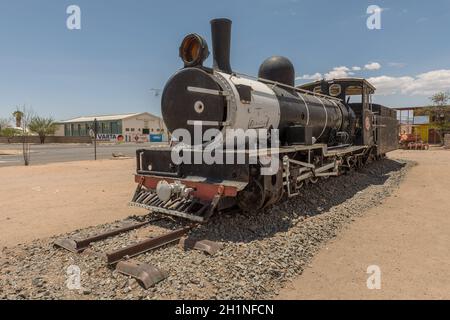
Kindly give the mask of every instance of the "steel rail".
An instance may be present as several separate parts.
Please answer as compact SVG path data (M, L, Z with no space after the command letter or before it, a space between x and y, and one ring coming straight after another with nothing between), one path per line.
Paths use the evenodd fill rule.
M114 264L120 261L125 258L130 258L139 255L148 251L156 249L160 247L178 240L186 234L191 230L193 226L188 226L176 230L157 237L148 239L121 249L111 252L105 254L107 264L110 265Z
M155 219L119 228L109 231L90 237L82 239L60 239L55 241L54 245L65 249L75 253L79 253L87 249L91 243L96 242L107 239L107 238L115 236L128 231L143 227L148 224L156 221L161 219Z

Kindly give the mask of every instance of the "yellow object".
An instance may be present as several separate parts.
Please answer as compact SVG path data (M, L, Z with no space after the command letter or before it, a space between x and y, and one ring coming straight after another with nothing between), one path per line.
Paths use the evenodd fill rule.
M420 139L424 142L428 143L429 141L429 130L430 126L428 124L424 124L422 125L418 125L414 127L414 133L420 136Z

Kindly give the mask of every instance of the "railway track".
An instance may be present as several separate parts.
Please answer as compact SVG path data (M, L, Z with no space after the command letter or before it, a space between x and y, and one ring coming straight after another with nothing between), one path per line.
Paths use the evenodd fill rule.
M198 226L198 223L191 223L172 230L168 230L161 235L155 235L149 234L147 238L136 243L119 248L115 250L104 252L90 252L101 257L107 267L113 268L121 274L135 278L140 285L146 289L165 279L168 275L167 271L161 270L152 264L140 262L134 258L144 253L172 244L178 243L181 250L199 250L211 255L215 254L221 247L220 243L204 239L196 239L189 236L190 231ZM141 222L123 226L84 238L65 238L59 239L54 242L54 247L64 249L76 254L80 254L91 249L92 244L111 238L119 236L130 231L140 229L147 226L151 226L158 221L170 218L164 217L159 217Z

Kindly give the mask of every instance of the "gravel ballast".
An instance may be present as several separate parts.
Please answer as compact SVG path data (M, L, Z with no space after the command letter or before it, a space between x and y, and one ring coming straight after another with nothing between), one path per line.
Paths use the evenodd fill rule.
M67 234L2 249L0 257L0 299L266 299L274 296L286 281L301 273L314 255L348 223L371 208L378 205L397 188L408 170L414 164L386 159L371 164L360 171L322 181L316 185L309 185L303 189L302 195L259 212L247 214L231 214L215 217L207 224L196 228L190 233L195 238L219 241L224 247L212 257L200 251L183 251L176 243L136 257L138 261L150 263L168 272L168 278L145 291L135 280L118 273L112 268L108 268L98 253L111 251L144 239L150 235L159 235L170 229L176 229L181 225L169 220L161 220L152 225L92 244L90 249L79 255L53 247L53 243L57 238L72 237L83 237L148 218L144 216L130 217L126 220L75 231ZM70 273L74 266L80 270L81 289L69 289L67 285Z

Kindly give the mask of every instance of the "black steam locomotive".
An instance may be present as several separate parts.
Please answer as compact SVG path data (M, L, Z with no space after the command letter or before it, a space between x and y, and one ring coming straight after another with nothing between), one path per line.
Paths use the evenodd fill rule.
M257 78L240 74L231 70L230 61L231 21L227 19L216 19L211 21L213 59L213 68L202 66L209 54L208 44L199 34L189 34L183 40L179 53L185 65L168 80L162 95L162 113L165 124L172 135L172 145L163 148L137 150L137 172L134 179L139 184L130 205L203 223L214 213L233 208L245 210L257 210L278 202L283 198L299 195L305 184L314 183L362 166L368 162L381 158L388 152L397 148L398 126L395 111L372 102L371 97L376 89L364 79L349 78L327 81L323 80L295 87L295 73L293 65L287 58L276 56L268 59L261 64ZM227 147L210 150L212 146L224 146L226 142L240 140L245 148ZM195 159L203 159L206 150L217 159L223 159L212 163L197 163ZM248 141L254 141L246 132L257 132L259 140L252 144ZM188 161L174 160L174 154L180 157ZM235 132L230 141L230 132ZM241 156L244 161L236 161ZM234 161L221 161L226 158Z

